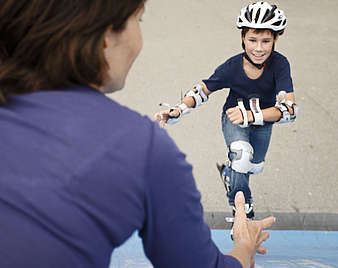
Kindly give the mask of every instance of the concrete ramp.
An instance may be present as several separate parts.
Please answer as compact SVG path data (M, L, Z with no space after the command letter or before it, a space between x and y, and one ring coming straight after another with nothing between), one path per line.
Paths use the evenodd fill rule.
M268 248L268 255L257 255L256 260L256 268L290 268L294 267L301 268L329 268L338 267L338 232L310 231L270 231L271 237L265 244ZM115 250L112 256L110 268L151 268L153 267L143 253L142 243L137 234L134 234L126 243L119 248ZM216 244L222 252L228 252L232 247L232 242L229 238L229 230L212 230L212 237Z

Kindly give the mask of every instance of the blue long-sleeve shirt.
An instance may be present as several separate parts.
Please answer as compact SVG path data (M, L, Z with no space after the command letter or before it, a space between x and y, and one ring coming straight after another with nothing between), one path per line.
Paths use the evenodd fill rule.
M234 257L222 255L210 238L210 230L203 220L203 211L200 201L200 194L197 189L192 174L192 169L167 133L146 117L118 104L97 91L87 87L75 87L71 89L38 92L10 97L8 105L0 107L0 268L8 268L104 268L108 267L112 251L124 242L135 230L139 230L144 246L145 253L156 268L187 268L242 267Z

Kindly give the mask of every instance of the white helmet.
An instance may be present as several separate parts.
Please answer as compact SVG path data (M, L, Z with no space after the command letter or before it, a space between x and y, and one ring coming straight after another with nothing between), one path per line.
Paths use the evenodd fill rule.
M245 27L257 29L270 29L276 32L280 32L282 34L287 24L287 20L282 10L278 9L276 5L271 5L266 2L258 2L249 5L246 7L242 8L237 20L237 27L240 28Z

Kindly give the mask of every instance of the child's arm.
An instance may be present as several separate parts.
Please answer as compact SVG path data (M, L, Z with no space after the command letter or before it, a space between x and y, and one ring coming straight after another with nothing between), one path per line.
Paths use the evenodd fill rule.
M265 109L262 110L264 121L271 122L278 122L282 120L283 119L283 115L279 108L278 109L275 105L274 107L272 107ZM291 105L296 103L295 96L293 92L289 92L291 93L287 93L285 97L286 103L285 101L284 105L287 109L287 110L292 117L297 115L295 110L294 109L295 106ZM292 121L291 119L290 122L294 121L295 117ZM287 122L287 121L288 120L284 121Z
M277 122L281 120L283 116L280 110L276 106L263 109L261 110L263 117L263 121L270 122ZM238 107L229 108L226 112L227 116L228 116L230 121L234 124L243 124L244 120L243 115L239 107L237 106ZM285 97L286 101L291 101L289 102L295 103L295 97L293 92L289 93L287 93ZM248 123L252 123L254 122L254 118L253 114L251 110L246 110L247 115ZM285 105L287 108L291 116L295 116L295 112L294 110L289 104L285 103Z
M200 90L202 91L198 92L197 86L193 89L188 92L181 101L182 102L168 109L157 112L154 116L155 120L159 121L161 126L164 127L168 120L171 119L177 119L176 122L180 119L183 114L189 113L191 108L196 108L208 99L208 96L212 93L202 81L198 86L201 86ZM175 120L170 120L173 121Z
M278 122L282 117L281 111L276 107L269 107L271 108L262 109L262 110L264 121L271 122ZM293 103L295 103L295 97L293 92L289 93L288 92L285 98L285 99L290 101ZM290 114L291 115L293 116L294 115L294 111L292 107L290 105L286 104L288 110Z

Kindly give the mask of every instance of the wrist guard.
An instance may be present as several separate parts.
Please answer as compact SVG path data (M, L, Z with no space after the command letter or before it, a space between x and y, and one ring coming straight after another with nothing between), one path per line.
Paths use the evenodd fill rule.
M280 91L276 97L276 102L275 107L280 111L282 116L281 116L280 120L275 123L278 123L279 124L291 122L295 121L296 118L298 113L298 107L296 104L289 100L286 100L286 92L284 91ZM291 115L288 109L287 105L291 107L293 110L293 115Z
M243 123L239 125L240 127L244 128L248 127L249 123L248 125L248 119L247 112L243 103L243 99L239 98L238 100L237 98L238 104L238 106L242 113L243 119Z
M168 106L166 107L170 108L170 112L174 110L176 108L180 108L179 111L179 115L177 117L169 116L169 118L166 123L169 124L175 124L180 121L183 115L190 113L191 109L187 107L187 105L183 103L180 103L174 106L171 106L167 104L159 104L162 106Z
M261 110L260 107L259 102L259 98L257 97L252 97L254 98L250 98L249 102L250 106L250 111L251 109L254 118L253 119L254 121L250 124L255 125L264 125L263 115Z

